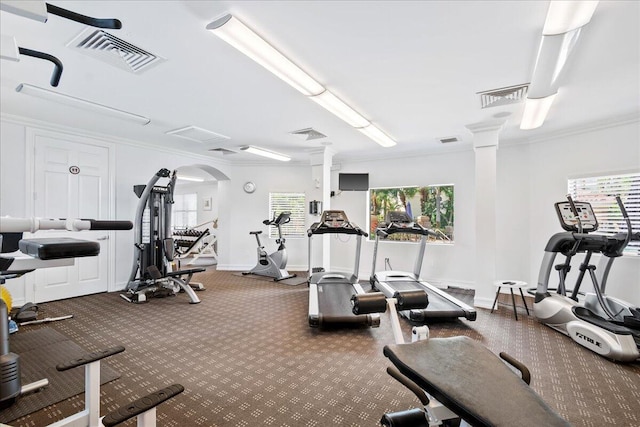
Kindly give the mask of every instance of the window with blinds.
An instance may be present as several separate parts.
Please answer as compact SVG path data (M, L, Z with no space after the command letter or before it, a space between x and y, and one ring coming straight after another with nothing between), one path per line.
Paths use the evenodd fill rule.
M626 174L568 179L568 193L577 201L589 202L592 206L599 224L598 234L610 235L627 231L626 223L615 200L615 196L619 195L628 213L634 232L640 232L640 173L630 173ZM627 255L640 256L640 241L631 241L623 253Z
M269 198L269 205L270 219L276 217L282 212L291 212L290 222L281 226L283 237L288 238L299 238L306 237L305 214L305 193L270 193ZM269 238L278 238L278 232L276 226L269 226Z
M174 204L172 208L172 223L173 229L186 229L194 227L197 225L197 216L198 212L197 203L197 193L189 193L191 194L174 195Z

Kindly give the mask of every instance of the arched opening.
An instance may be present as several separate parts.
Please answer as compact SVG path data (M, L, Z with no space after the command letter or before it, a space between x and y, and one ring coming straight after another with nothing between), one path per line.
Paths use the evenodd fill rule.
M228 176L214 167L200 164L193 164L176 168L177 179L174 191L174 205L172 211L173 230L180 263L183 267L196 266L212 266L217 264L218 243L217 238L217 227L219 207L218 186L218 181L229 180Z

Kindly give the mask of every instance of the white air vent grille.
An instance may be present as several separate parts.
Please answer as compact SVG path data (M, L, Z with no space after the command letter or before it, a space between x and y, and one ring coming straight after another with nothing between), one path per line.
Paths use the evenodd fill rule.
M224 155L232 154L236 154L236 151L231 150L224 148L219 148L221 147L217 148L209 149L208 151L221 153Z
M189 126L178 129L170 130L165 133L167 134L197 142L206 143L220 142L229 140L230 138L224 135L219 134L205 129L194 126Z
M529 85L528 83L519 85L486 91L480 92L479 93L481 100L481 109L504 105L518 103L524 100L526 96Z
M323 134L319 132L312 128L307 128L305 129L298 130L296 131L290 132L291 134L305 137L306 142L307 141L317 139L326 138L326 135Z
M67 46L77 49L81 52L108 63L124 70L137 74L147 70L164 61L165 59L121 39L105 31L93 28L87 28L67 44Z
M444 137L446 138L441 138L438 140L442 143L448 143L457 142L460 140L456 137Z

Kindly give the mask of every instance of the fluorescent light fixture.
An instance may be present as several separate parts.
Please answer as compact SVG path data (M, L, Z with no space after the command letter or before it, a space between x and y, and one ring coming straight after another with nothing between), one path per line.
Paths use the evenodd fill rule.
M559 79L570 55L578 40L581 30L579 28L563 34L547 36L543 36L541 42L531 82L527 96L529 98L541 98L546 97L557 92L559 85Z
M526 98L522 120L520 125L520 129L525 130L529 130L537 128L541 126L545 120L556 94L551 95L543 98Z
M325 90L323 86L241 22L230 13L208 24L206 29L234 47L305 95L310 96L320 94Z
M285 155L267 150L258 147L252 146L245 146L240 148L240 150L245 151L249 153L265 157L281 161L289 161L292 159Z
M309 97L314 101L330 112L332 113L350 125L357 128L361 128L370 125L369 121L363 117L356 111L346 104L333 94L327 90L318 95Z
M364 117L329 91L309 75L231 14L226 14L207 25L206 29L243 53L287 83L350 125L360 130L371 139L383 146L387 147L397 144L374 126Z
M15 14L19 16L31 19L44 23L48 20L48 14L46 2L41 0L37 1L11 0L3 0L0 3L0 10Z
M24 94L38 97L61 104L73 107L108 115L133 122L142 125L148 124L151 120L148 118L93 102L34 86L29 84L21 83L16 89L17 92Z
M558 0L550 2L545 24L543 30L543 35L553 35L565 33L581 27L589 23L598 4L598 1Z
M204 182L204 179L202 178L193 177L177 175L177 179L179 180L197 182Z
M6 35L0 35L0 59L13 61L18 62L20 61L20 57L19 50L17 43L14 37Z
M583 26L589 23L598 4L598 1L567 0L554 0L550 2L541 42L530 86L528 92L520 128L525 130L538 128L542 125L557 93L560 83L560 78L571 53L577 42Z
M384 147L388 147L395 146L396 142L383 132L374 125L370 123L370 125L362 128L358 128L358 130L367 136L371 139L379 144Z

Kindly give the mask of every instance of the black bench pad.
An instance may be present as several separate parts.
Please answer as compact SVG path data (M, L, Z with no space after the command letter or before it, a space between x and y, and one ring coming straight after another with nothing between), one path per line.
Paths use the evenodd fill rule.
M47 260L93 256L100 254L100 246L99 242L81 240L61 237L62 238L48 238L26 239L19 241L19 247L20 251L30 256L43 260Z
M461 336L448 338L432 338L428 340L407 344L384 346L384 353L402 373L421 387L432 396L472 425L477 426L513 427L538 426L571 426L557 414L532 389L495 355L481 344L468 337Z

